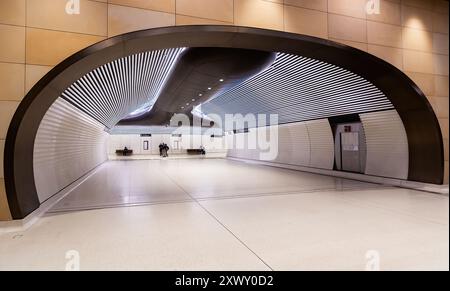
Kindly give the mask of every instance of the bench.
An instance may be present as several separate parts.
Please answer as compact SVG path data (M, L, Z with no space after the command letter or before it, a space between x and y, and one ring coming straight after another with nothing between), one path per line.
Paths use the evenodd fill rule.
M123 156L131 156L133 154L133 150L116 150L116 155Z
M204 155L205 153L206 152L202 149L188 149L187 151L188 155Z

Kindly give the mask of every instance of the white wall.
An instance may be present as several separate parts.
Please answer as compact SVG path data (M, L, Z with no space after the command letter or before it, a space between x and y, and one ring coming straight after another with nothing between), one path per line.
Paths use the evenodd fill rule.
M105 127L82 112L74 107L66 101L59 98L50 108L44 117L38 130L34 146L34 172L36 187L39 199L41 203L60 191L67 186L72 183L97 166L107 160L106 149L106 142L108 134L104 131Z
M275 163L311 167L325 169L333 169L334 163L334 141L332 131L329 123L327 119L320 120L280 125L278 129L278 155L271 162ZM227 135L227 143L229 148L228 157L255 160L260 160L260 149L237 148L236 143L231 141L236 138L231 135ZM267 128L261 128L257 129L250 129L248 133L241 133L236 135L244 135L245 141L250 136L254 135L260 131L267 130Z
M409 158L409 152L407 135L401 119L396 110L378 112L363 114L360 115L366 137L367 153L366 169L365 174L402 179L406 180L408 178Z
M107 143L108 154L115 154L116 149L123 149L126 147L129 149L133 150L134 154L151 154L154 150L154 146L152 142L152 137L141 137L138 135L109 135ZM149 150L145 152L143 145L144 141L149 141Z
M108 155L114 155L117 149L122 149L126 147L134 151L134 154L139 155L146 155L150 154L155 155L159 154L159 143L165 143L169 145L170 149L169 153L176 154L185 154L187 149L197 149L201 146L205 147L207 153L213 153L226 152L227 148L224 138L220 137L213 138L209 135L182 135L182 137L172 136L172 134L154 134L150 137L142 137L139 135L132 134L128 135L122 134L119 135L111 134L108 139ZM149 140L151 151L143 151L143 144L145 140ZM178 151L175 147L175 142L178 142L179 146Z
M365 135L366 149L366 167L364 173L368 175L406 180L408 176L409 156L407 135L399 115L395 110L384 111L362 114L360 116ZM328 119L288 124L279 126L278 135L278 156L270 162L281 164L315 168L332 170L334 166L335 147L332 130ZM261 160L259 150L247 148L239 149L232 143L232 139L239 135L243 135L246 139L259 130L265 130L265 128L251 129L249 133L233 135L227 135L228 151L228 157L253 160Z
M332 130L330 125L328 119L321 119L323 120L318 120L306 122L306 126L308 130L309 139L311 151L310 167L325 169L333 169L334 163L334 139Z

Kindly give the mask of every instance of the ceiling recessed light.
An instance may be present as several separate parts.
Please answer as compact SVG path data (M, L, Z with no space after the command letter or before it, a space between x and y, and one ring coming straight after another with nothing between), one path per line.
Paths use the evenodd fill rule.
M208 87L208 90L212 90L212 88L210 87Z
M189 106L189 103L185 104L188 106Z
M202 97L204 95L200 93L199 96L200 97Z
M192 102L195 102L196 100L197 99L192 99Z
M224 82L224 79L221 79L218 81L223 82Z
M183 107L180 108L183 109L184 109L184 105Z

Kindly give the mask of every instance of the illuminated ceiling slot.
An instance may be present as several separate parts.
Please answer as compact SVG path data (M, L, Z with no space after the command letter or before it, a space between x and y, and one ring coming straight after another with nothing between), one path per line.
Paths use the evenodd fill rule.
M82 77L63 92L61 97L88 114L108 128L112 128L121 120L129 116L130 113L137 115L144 113L150 110L158 98L166 80L176 63L178 57L184 48L174 48L170 49L158 50L133 55L113 61L94 70Z
M250 113L279 114L280 123L286 123L317 119L349 114L394 109L393 105L381 91L369 81L355 74L337 66L312 59L294 55L280 53L275 62L270 68L237 86L202 104L202 111L206 114L216 113L220 115L234 113L246 114Z

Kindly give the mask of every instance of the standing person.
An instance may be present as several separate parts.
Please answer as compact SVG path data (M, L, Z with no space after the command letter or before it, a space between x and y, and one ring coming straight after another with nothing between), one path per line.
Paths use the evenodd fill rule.
M164 144L165 153L165 157L166 157L170 156L168 154L169 149L170 149L168 145L166 144Z
M201 154L201 155L205 156L203 155L206 155L206 150L204 146L202 146L204 145L200 146Z
M160 156L163 156L163 146L164 148L163 143L160 143L159 146L159 150Z

